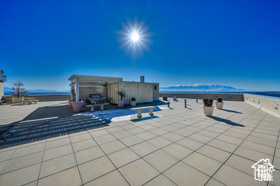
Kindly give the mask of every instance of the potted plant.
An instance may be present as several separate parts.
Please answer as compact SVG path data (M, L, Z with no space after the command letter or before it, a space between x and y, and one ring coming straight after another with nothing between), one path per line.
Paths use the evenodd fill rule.
M23 83L21 81L17 81L19 82L13 84L12 91L10 92L12 96L12 103L16 103L22 101L24 99L24 95L27 95L28 91L24 90L26 89L22 87L24 86Z
M130 104L132 107L136 106L136 98L132 97L130 103Z
M83 104L83 102L81 99L77 102L73 101L72 103L73 111L76 112L81 112Z
M212 116L213 114L214 106L212 106L213 104L213 100L211 99L205 98L203 99L204 107L203 105L204 114L207 116Z
M76 97L75 91L73 88L71 91L71 97L69 97L68 101L70 109L72 107L72 103L76 101L75 97ZM72 100L71 98L72 96Z
M120 91L116 92L118 93L121 99L118 99L117 101L118 107L124 107L124 104L125 100L124 99L126 95L124 91Z
M223 101L221 97L219 97L218 99L217 97L216 108L219 109L223 109L224 102Z

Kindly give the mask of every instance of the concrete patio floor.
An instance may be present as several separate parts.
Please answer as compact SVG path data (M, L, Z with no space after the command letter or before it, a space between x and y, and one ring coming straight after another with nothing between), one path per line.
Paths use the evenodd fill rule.
M41 102L31 105L0 105L0 125L13 124L11 131L14 135L3 134L6 142L0 141L0 185L90 185L169 185L280 185L280 141L279 137L280 119L270 115L244 102L232 101L225 101L224 110L214 109L214 117L206 117L203 113L201 99L197 104L194 100L188 99L188 108L184 108L184 100L179 98L177 102L171 101L171 108L154 112L155 117L149 117L148 113L143 113L143 118L139 120L133 117L130 121L111 122L107 120L74 114L65 101L57 101ZM254 180L254 170L250 167L261 159L269 158L275 168L273 175L273 181L268 183ZM163 103L155 101L154 105Z

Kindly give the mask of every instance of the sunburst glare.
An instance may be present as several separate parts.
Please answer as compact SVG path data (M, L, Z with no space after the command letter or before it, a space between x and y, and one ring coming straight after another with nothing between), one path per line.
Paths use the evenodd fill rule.
M126 53L143 53L145 49L146 51L149 50L148 44L152 42L151 41L150 39L151 33L148 32L148 27L144 26L144 21L138 22L137 20L133 22L127 21L127 23L122 25L123 27L121 31L118 31L118 34L120 34L121 47L124 48Z

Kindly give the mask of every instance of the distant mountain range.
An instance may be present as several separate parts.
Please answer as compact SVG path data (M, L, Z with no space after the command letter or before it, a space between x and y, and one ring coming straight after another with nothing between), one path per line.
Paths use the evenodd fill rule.
M40 89L30 90L26 89L28 92L28 94L33 94L42 93L46 94L47 93L53 94L52 93L56 94L63 93L69 93L70 95L70 90L64 90L60 91L56 90L50 90ZM4 87L4 91L5 95L9 95L12 90L12 88L6 87Z
M203 84L199 84L197 85L177 85L164 87L160 87L160 90L163 91L210 91L221 92L232 91L230 92L239 91L245 91L242 89L238 89L230 86L216 85L211 84L209 85Z

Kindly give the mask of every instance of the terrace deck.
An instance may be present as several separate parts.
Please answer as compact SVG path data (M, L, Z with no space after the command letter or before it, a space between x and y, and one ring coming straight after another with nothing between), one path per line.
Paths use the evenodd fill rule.
M280 119L270 115L244 102L235 101L225 101L224 110L214 109L214 117L206 117L203 113L201 99L198 104L193 100L188 100L188 108L184 108L184 100L179 98L177 102L170 101L170 108L155 111L153 117L149 117L148 113L144 113L142 119L136 119L136 115L129 121L110 122L109 120L74 114L66 101L56 101L40 102L30 105L0 105L0 111L1 125L11 124L15 126L10 130L14 136L5 135L6 142L0 141L0 185L21 185L25 184L36 185L153 185L212 185L267 185L267 183L254 180L254 170L250 167L261 159L268 158L274 166L273 179L269 184L274 185L280 185L280 141L279 137ZM156 102L152 105L159 105L163 102Z

